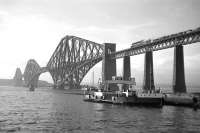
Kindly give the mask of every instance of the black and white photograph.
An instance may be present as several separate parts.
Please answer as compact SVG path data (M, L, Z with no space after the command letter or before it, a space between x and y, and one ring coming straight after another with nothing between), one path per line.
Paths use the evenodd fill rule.
M0 133L200 133L200 0L0 0Z

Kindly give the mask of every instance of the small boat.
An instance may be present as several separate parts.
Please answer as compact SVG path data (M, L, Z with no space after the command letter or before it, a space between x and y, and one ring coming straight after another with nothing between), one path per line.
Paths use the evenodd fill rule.
M139 91L135 89L134 90L135 82L135 81L128 80L130 81L120 79L121 78L116 78L119 79L121 80L118 80L106 81L103 87L104 87L104 89L100 88L96 90L87 89L89 90L85 91L84 98L83 100L89 102L108 103L117 104L136 105L147 106L151 106L162 107L163 105L163 94L159 92L153 91L143 92L145 91ZM118 90L113 91L113 89L109 89L109 84L117 84L118 88L119 86ZM124 84L128 84L128 88L122 89L122 87ZM117 79L115 78L113 78L113 79Z
M149 106L153 106L162 107L163 105L163 95L160 93L149 93L129 91L130 92L126 91L128 92L95 92L89 93L84 95L84 101L91 102L106 103L119 104L134 105Z

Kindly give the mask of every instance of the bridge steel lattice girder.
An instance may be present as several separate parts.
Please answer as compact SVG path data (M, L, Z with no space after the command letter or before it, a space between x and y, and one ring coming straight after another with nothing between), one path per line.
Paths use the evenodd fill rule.
M45 71L49 71L52 76L53 80L55 84L60 83L64 84L67 82L73 84L80 84L83 78L90 69L97 63L101 60L103 56L104 46L101 44L96 43L88 40L73 36L65 36L61 40L50 59L45 69L40 67L35 60L29 60L25 69L24 76L25 84L28 85L31 83L33 84L33 80L37 81L40 74ZM200 28L195 29L187 31L158 38L153 40L147 41L144 44L131 48L116 52L117 51L111 51L108 56L110 60L127 56L131 56L145 53L151 51L155 51L183 45L192 44L190 43L200 42Z
M23 76L23 75L20 68L17 68L15 74L14 79L13 77L14 85L15 86L22 86L23 84L23 78L22 80Z
M36 88L37 86L38 77L35 76L40 70L40 66L39 65L34 59L30 59L27 63L23 76L24 76L25 85L28 87L30 84L34 85ZM34 80L33 78L34 77Z
M30 85L33 85L33 87L37 87L38 85L38 80L41 73L48 72L49 70L45 67L40 67L38 63L33 59L30 59L27 63L25 70L23 75L25 83L25 86L30 87Z
M97 63L95 59L100 59L102 55L103 51L103 45L77 37L73 36L65 36L60 42L50 59L47 65L47 67L52 75L55 84L77 84L79 85L83 78L90 69Z
M200 28L199 28L192 30L170 35L155 39L145 43L146 44L135 46L137 47L131 48L130 48L123 50L117 52L111 53L111 57L112 59L117 58L122 58L126 56L132 56L145 53L148 51L156 51L169 48L176 47L178 45L185 45L194 43L199 42L200 42Z

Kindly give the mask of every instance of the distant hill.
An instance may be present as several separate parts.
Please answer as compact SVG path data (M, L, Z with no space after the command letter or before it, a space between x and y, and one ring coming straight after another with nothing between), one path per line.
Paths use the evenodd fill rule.
M14 84L12 79L0 79L0 86L13 86L13 84Z
M14 81L11 79L0 79L0 86L14 86ZM51 86L54 84L50 83L49 83L46 81L39 80L38 83L38 87L42 87Z
M49 86L53 86L53 84L46 81L40 80L38 82L38 87L44 87Z

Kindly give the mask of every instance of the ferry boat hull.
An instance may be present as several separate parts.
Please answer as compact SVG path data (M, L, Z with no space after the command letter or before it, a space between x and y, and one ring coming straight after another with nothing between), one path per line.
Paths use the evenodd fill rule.
M105 103L118 104L123 105L140 106L145 106L158 107L162 107L163 105L163 99L161 95L156 97L154 93L154 97L153 97L147 94L143 94L143 96L137 95L132 95L127 97L126 95L118 95L114 93L104 93L106 92L102 93L102 96L96 96L93 94L88 94L84 95L84 101L91 102L101 103Z
M93 89L87 89L87 90L84 96L84 101L93 102L99 102L117 104L125 104L132 105L151 106L162 107L163 105L163 94L159 92L153 91L148 91L148 92L141 90L143 91L141 91L134 89L136 84L135 79L136 78L131 78L128 80L123 80L123 78L121 77L114 76L113 75L112 80L108 80L104 81L104 84L100 85L100 87L96 90L90 91ZM114 84L116 85L116 87L110 86ZM126 87L123 87L123 85L126 85ZM117 87L118 85L118 89Z
M130 98L132 99L128 101L127 104L132 105L143 106L147 106L162 107L163 106L163 102L162 98L141 98L135 97L137 98Z

